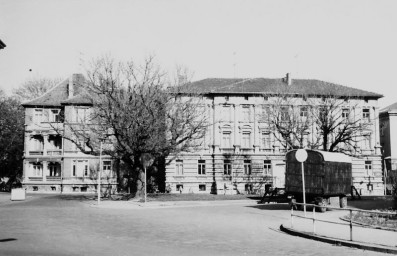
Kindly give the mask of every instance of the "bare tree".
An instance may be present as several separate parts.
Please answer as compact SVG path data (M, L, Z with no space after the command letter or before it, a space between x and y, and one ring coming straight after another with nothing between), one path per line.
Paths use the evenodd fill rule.
M123 161L129 168L128 175L131 191L140 193L144 182L142 173L144 160L148 155L159 164L170 156L176 156L180 153L190 151L201 144L208 125L203 109L199 107L201 98L198 94L187 95L180 91L180 81L186 84L186 79L176 79L176 83L169 82L165 73L161 71L159 67L155 65L153 58L148 58L141 66L131 62L117 62L109 58L102 58L93 62L92 68L88 70L88 78L85 93L85 97L91 98L93 106L89 115L78 123L69 123L65 119L65 134L69 134L66 139L74 142L83 152L98 156L99 146L99 141L106 139L111 146L104 152Z
M325 151L342 151L349 152L362 139L370 125L370 121L357 114L353 111L358 108L358 104L354 102L354 98L344 97L340 97L331 95L323 97L311 97L308 95L288 95L284 94L276 94L272 103L266 116L276 139L285 144L287 149L308 147L315 149L320 148Z
M20 86L17 88L13 90L13 95L19 99L20 101L24 101L33 99L38 97L42 95L61 81L61 79L59 78L53 78L55 79L47 78L33 78L35 79L30 79L26 81Z

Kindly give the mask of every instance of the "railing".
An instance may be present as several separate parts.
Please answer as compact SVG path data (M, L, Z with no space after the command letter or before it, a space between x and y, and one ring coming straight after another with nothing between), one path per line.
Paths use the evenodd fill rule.
M43 177L29 177L27 178L31 181L43 181Z
M297 205L313 207L312 217L307 217L306 210L304 216L295 214L294 213L293 207L291 207L291 228L293 228L294 222L294 217L305 219L312 220L313 226L313 234L317 233L316 232L316 222L321 222L334 224L339 225L349 226L350 234L350 241L353 241L353 227L368 228L384 229L384 230L397 232L397 229L392 229L381 227L377 225L373 225L362 223L357 224L357 222L353 221L353 212L360 212L365 214L369 214L369 216L376 215L379 219L379 216L387 216L390 220L390 216L396 216L394 217L397 221L397 213L388 212L372 211L355 209L347 208L338 208L326 206L321 206L313 204L293 203ZM316 208L325 208L334 210L349 211L349 217L348 221L344 222L338 222L316 218Z
M29 155L33 155L31 156L36 155L43 155L43 151L42 150L40 151L29 151Z
M58 149L60 150L47 150L47 155L52 156L58 156L62 154L62 150Z
M61 177L59 176L46 176L46 180L49 181L60 181L61 179Z

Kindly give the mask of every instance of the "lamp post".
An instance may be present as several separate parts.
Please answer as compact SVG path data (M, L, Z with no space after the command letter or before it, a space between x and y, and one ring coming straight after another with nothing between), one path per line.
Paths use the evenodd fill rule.
M305 187L304 170L304 160L305 162L308 156L307 151L303 149L298 149L295 154L295 157L298 162L301 162L302 181L303 198L304 210L304 214L306 217L306 208L305 191Z
M102 167L101 169L102 161L102 140L100 140L100 146L99 163L99 168L97 178L97 192L98 196L97 203L99 206L100 202L100 198L101 190L100 192L101 186L101 171Z

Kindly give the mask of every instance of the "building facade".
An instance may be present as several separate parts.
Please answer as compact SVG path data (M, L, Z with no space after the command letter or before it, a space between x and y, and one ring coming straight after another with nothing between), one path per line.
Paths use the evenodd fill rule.
M84 76L76 74L60 83L40 97L22 104L25 109L25 131L23 176L22 185L30 192L93 192L97 190L99 165L101 168L101 190L114 191L117 185L117 181L113 168L113 161L110 156L102 156L102 164L99 163L99 157L94 155L84 154L77 146L74 140L69 140L64 138L71 138L71 132L70 125L78 124L89 115L89 112L92 105L91 101L81 96L80 93L84 84Z
M380 110L379 121L380 119L380 143L382 147L382 157L384 165L386 171L384 176L387 176L387 189L392 193L393 187L397 185L397 134L393 134L393 130L397 128L397 102L385 108Z
M299 109L301 116L311 115L304 110L312 107L313 102L320 102L325 97L331 96L341 101L341 115L347 110L353 113L353 117L368 122L368 126L360 138L355 141L355 145L348 148L348 153L352 156L353 184L359 193L363 195L380 195L384 192L379 141L379 128L378 117L379 113L377 102L382 95L317 80L293 79L289 75L282 79L206 79L188 84L185 89L187 93L195 93L202 98L201 106L208 119L209 127L201 147L196 148L194 152L177 155L166 168L166 187L173 193L205 193L224 194L247 193L262 193L269 187L284 187L285 177L285 155L288 149L283 142L277 139L271 125L266 120L267 113L273 109L276 101L281 97L299 98L293 107L289 105L288 109ZM310 142L319 134L313 126L306 134L305 141Z

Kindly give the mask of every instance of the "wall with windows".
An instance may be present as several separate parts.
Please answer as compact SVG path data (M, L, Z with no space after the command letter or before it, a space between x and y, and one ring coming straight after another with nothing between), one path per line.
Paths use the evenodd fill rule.
M203 97L202 104L212 124L208 129L204 145L196 153L188 154L183 154L168 166L166 172L166 184L170 187L172 192L214 193L223 194L264 192L265 188L271 186L283 187L285 180L285 166L284 159L286 151L285 144L278 140L269 125L267 115L272 109L273 105L279 98L259 95L213 95L207 97ZM369 123L368 128L357 140L356 144L350 148L352 154L357 156L353 166L354 184L362 194L369 194L373 195L382 193L382 175L379 146L378 109L376 100L352 99L341 103L340 110L340 118L349 118ZM310 109L313 102L321 106L322 98L298 98L293 105L285 106L284 119L294 110L301 119L310 118ZM305 145L314 140L315 127L303 134L303 144ZM363 155L368 163L362 160ZM367 170L371 170L369 175Z

